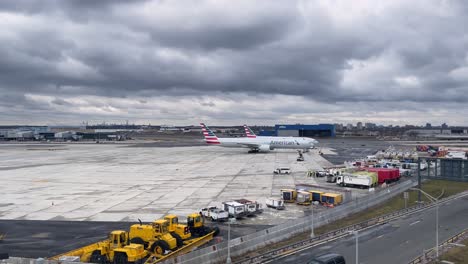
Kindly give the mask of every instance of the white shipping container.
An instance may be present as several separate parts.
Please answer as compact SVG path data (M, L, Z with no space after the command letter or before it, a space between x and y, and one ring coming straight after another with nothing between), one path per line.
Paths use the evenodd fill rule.
M274 208L280 210L284 209L284 201L282 199L270 197L266 199L266 206L269 207Z

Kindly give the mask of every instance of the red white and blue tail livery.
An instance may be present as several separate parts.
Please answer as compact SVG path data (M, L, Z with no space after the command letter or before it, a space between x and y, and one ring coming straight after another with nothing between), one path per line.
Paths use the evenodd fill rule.
M209 129L204 123L200 123L201 127L202 127L202 131L205 138L206 143L211 144L220 144L220 142L218 138L214 133L214 132Z
M244 123L244 127L246 135L249 138L255 138L257 137L253 131L246 125Z
M317 140L311 138L299 137L279 137L261 136L257 136L246 126L244 126L247 137L239 138L218 138L204 123L200 123L206 143L224 147L239 148L249 148L251 152L265 152L277 149L302 149L306 151L318 144Z

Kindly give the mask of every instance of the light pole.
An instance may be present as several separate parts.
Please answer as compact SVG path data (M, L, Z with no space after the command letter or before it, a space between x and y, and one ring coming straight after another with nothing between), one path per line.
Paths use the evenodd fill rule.
M231 241L230 236L231 222L235 222L235 218L233 218L228 220L228 239L227 250L228 248L226 263L228 264L232 263L232 260L230 254L230 242L231 244L230 239Z
M411 188L409 189L421 191L419 192L422 193L430 200L434 203L436 204L436 256L438 260L439 254L439 221L438 206L439 208L438 198L436 198L430 195L424 191L418 188Z
M356 264L360 263L359 262L359 255L358 251L359 253L358 244L358 231L356 231L358 230L354 231L356 243L356 251L355 255L356 259Z
M313 205L312 203L311 212L311 229L310 238L314 238L315 237L314 230L314 210Z

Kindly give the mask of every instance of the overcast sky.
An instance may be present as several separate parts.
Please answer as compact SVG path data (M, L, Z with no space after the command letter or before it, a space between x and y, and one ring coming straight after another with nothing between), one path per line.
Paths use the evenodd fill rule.
M202 121L213 124L344 123L361 121L385 124L432 124L468 125L468 1L428 0L363 1L335 0L311 1L231 1L182 1L40 0L0 0L0 124L66 124L116 122L186 125Z

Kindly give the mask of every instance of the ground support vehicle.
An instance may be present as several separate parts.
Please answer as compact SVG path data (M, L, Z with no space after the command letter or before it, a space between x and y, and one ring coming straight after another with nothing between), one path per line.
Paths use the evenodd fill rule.
M290 174L291 172L290 168L288 167L280 167L276 168L273 172L275 174Z
M322 204L327 205L327 204L335 206L340 204L343 202L343 198L341 194L333 193L325 193L321 195L321 199Z
M282 189L281 192L281 196L284 202L289 203L294 203L296 200L297 195L297 191L292 189Z
M310 205L312 202L312 193L305 191L298 191L297 193L296 202L297 204L302 205Z
M377 172L367 171L358 171L351 173L351 175L361 177L370 177L371 179L371 187L375 187L378 186L378 176Z
M368 168L367 170L370 172L376 172L378 176L378 182L379 184L386 183L388 184L389 183L397 181L400 179L400 170L397 168Z
M248 214L245 211L245 207L243 204L233 201L229 201L227 202L223 202L224 210L227 211L230 217L238 218L238 219L242 218Z
M227 211L220 209L216 207L209 207L207 208L202 208L201 211L202 215L206 218L210 219L213 221L226 221L229 219L229 215Z
M373 186L373 181L371 177L362 175L363 176L353 175L341 175L337 177L336 185L337 184L345 187L349 186L352 187L365 188L369 188Z
M254 201L252 201L245 199L236 199L238 200L234 200L239 203L244 204L245 208L246 215L249 216L253 216L259 214L261 214L263 211L260 204Z
M279 210L281 210L285 209L284 202L282 199L270 197L266 199L266 206L272 208Z

